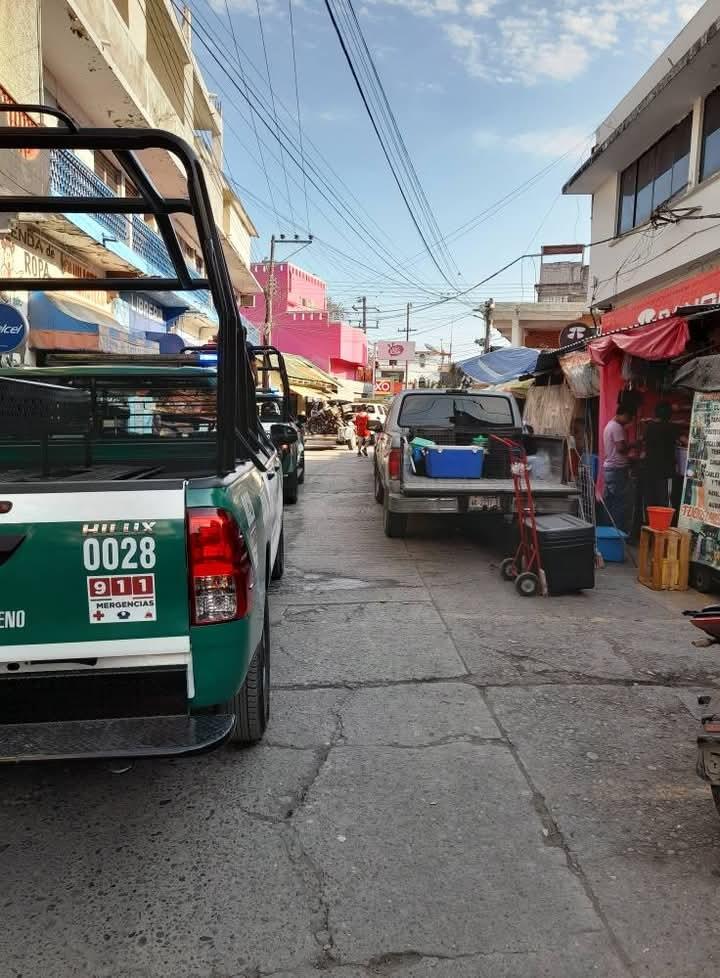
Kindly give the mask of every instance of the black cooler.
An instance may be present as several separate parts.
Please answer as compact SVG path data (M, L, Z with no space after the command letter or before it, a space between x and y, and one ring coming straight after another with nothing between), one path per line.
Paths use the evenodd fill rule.
M595 529L593 525L585 522L569 514L540 515L536 519L541 559L550 594L558 594L594 588L595 552Z

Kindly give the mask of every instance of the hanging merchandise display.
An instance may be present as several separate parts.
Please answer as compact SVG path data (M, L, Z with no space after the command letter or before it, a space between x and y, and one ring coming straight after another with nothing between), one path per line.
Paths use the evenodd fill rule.
M532 428L535 435L551 435L566 437L571 434L576 405L574 395L566 383L544 386L533 385L528 391L523 418L524 423Z
M567 384L576 398L584 399L598 396L600 391L600 384L597 366L593 363L588 349L569 353L559 357L559 363Z

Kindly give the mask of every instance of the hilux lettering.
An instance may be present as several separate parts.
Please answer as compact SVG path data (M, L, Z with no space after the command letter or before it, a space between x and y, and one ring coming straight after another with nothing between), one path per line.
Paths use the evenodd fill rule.
M150 521L143 520L139 521L114 522L102 523L99 522L83 524L82 531L83 535L97 534L97 535L121 533L126 534L140 533L145 534L154 532L157 521Z

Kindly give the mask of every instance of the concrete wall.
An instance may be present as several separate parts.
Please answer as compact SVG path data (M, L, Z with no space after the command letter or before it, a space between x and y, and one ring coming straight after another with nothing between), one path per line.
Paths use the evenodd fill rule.
M615 239L619 185L618 175L605 181L594 197L590 239L598 241L611 240L593 247L590 254L590 293L596 302L630 299L641 290L653 288L676 275L697 269L720 259L720 222L714 219L681 221L655 229L648 225ZM672 208L699 207L704 214L720 214L720 174L716 174L672 201ZM699 155L696 145L690 159L697 162Z
M39 0L0 0L0 84L16 102L38 102L42 90L41 83Z

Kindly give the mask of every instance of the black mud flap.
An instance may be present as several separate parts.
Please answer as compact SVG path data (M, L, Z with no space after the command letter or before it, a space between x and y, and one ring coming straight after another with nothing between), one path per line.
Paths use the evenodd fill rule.
M154 757L188 755L203 752L219 746L229 738L235 723L234 714L221 715L171 716L68 721L45 723L11 724L0 726L0 763L19 763L35 761Z

